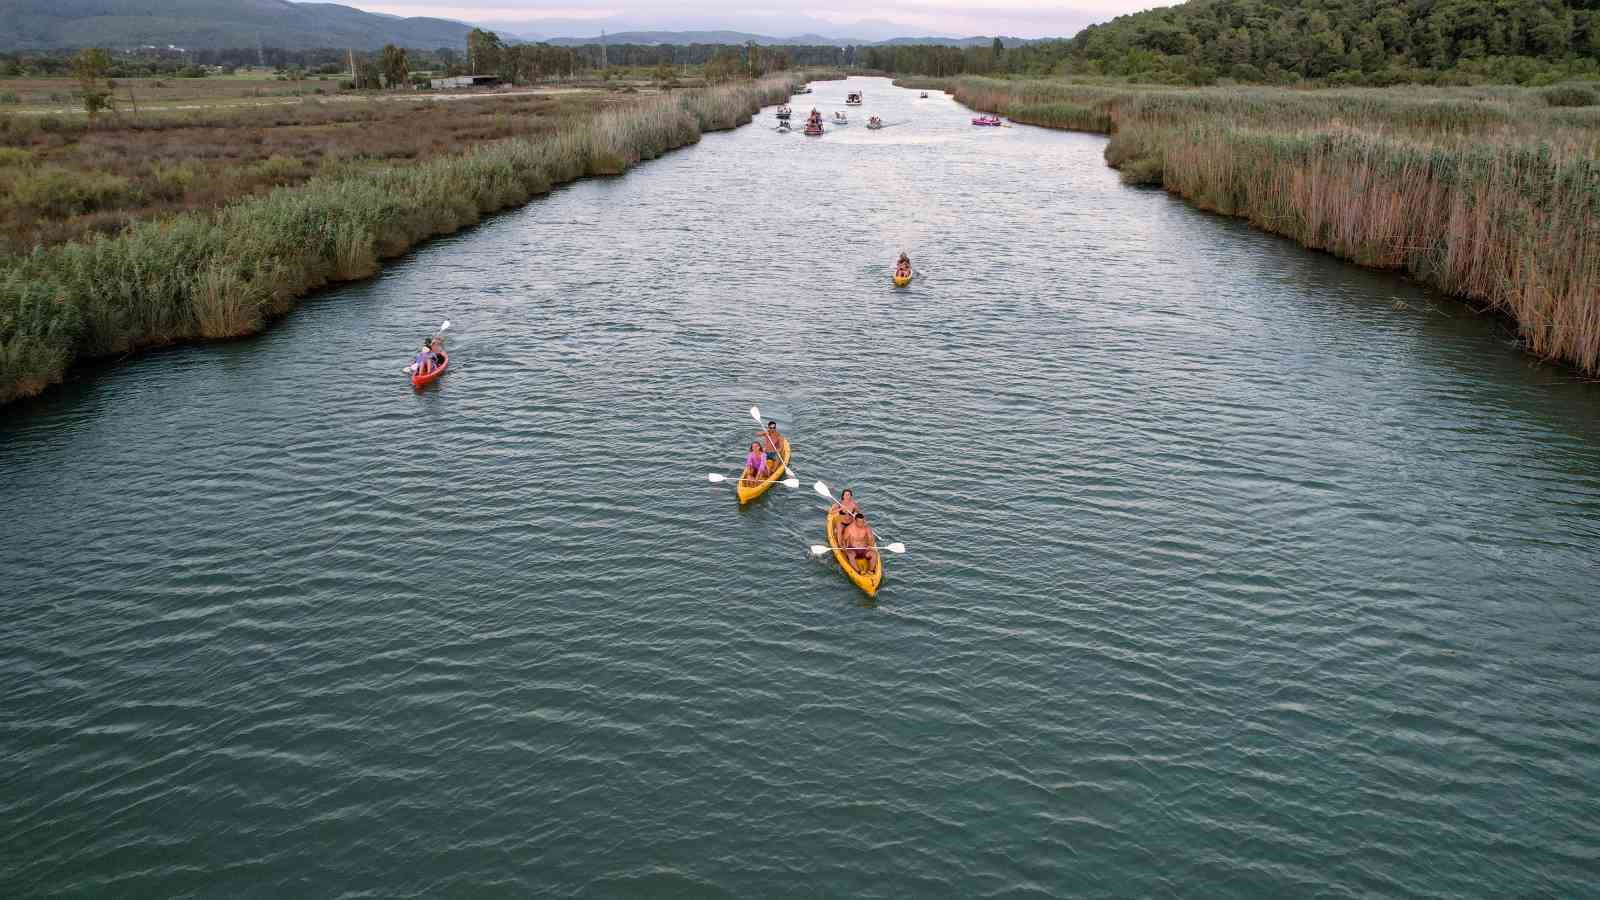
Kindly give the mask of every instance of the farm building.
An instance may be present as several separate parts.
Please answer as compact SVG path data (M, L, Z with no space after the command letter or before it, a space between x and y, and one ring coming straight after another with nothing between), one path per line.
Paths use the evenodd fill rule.
M498 76L484 75L468 75L431 79L430 86L434 89L447 89L494 86L501 84L501 80Z

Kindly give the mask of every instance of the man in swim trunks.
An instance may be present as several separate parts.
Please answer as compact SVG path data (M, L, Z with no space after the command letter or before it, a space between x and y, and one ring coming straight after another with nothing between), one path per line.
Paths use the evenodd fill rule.
M875 537L867 523L865 515L857 512L843 530L840 537L840 545L848 562L860 573L864 574L873 570L876 565L877 555Z
M782 448L783 439L774 420L768 420L765 430L758 433L766 452L767 460L777 462Z

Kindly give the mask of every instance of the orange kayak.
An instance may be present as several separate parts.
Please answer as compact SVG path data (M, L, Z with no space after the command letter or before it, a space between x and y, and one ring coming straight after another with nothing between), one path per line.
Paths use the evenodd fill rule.
M419 388L435 380L443 374L448 366L449 362L448 353L440 351L441 361L439 365L425 374L412 374L411 379L414 388Z

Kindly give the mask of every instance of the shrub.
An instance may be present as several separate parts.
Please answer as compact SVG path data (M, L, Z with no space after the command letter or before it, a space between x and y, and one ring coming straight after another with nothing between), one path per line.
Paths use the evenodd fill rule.
M198 166L194 162L186 161L177 164L158 163L153 167L148 187L149 194L160 199L177 199L183 197L201 173Z
M1577 85L1560 85L1547 88L1539 92L1542 98L1549 107L1580 107L1593 106L1600 103L1600 94L1589 88Z
M249 170L252 175L267 180L279 183L287 183L299 180L305 176L305 166L302 160L292 157L274 155L251 166Z
M7 91L5 92L0 92L0 104L4 104L15 105L21 102L19 95L14 92Z
M59 218L114 207L137 195L127 178L100 172L75 172L51 166L19 171L10 176L10 203L39 214Z
M18 166L30 163L33 157L31 151L19 148L0 147L0 168L11 166Z

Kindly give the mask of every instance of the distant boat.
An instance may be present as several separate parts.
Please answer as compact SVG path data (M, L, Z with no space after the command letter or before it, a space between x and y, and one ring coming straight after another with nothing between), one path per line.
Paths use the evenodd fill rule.
M885 127L883 122L879 116L873 116L869 118L866 128L874 130Z
M780 106L776 113L776 117L780 120L787 120L791 118L792 114L791 108L786 105Z
M992 116L982 116L976 117L971 120L972 124L978 126L989 126L994 127L1001 126L1003 123L1000 117L991 115Z
M926 99L930 96L926 91L922 91L920 95L920 99Z
M855 106L859 106L863 104L863 93L858 91L848 93L845 101L846 105Z
M794 95L808 94L812 93L812 89L807 85L803 85L794 91Z
M833 121L837 124L848 124L848 119L846 113L842 111L836 111L833 117Z

